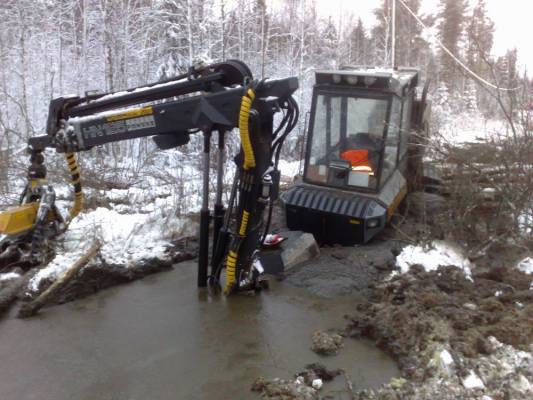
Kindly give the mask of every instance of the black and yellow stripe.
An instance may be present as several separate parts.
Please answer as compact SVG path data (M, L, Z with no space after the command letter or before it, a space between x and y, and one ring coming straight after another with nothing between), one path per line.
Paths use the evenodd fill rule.
M71 183L74 188L74 203L72 207L69 211L69 221L76 217L81 211L83 207L83 195L81 183L81 171L78 164L74 153L66 153L65 157L68 165L71 177Z
M235 283L236 279L237 253L231 250L230 250L227 257L226 262L226 282L224 292L226 295L230 293Z
M256 162L250 137L249 126L249 118L252 104L255 98L255 92L250 88L247 92L242 98L242 99L239 117L239 128L240 132L241 144L243 149L244 157L244 163L243 168L247 170L256 166Z

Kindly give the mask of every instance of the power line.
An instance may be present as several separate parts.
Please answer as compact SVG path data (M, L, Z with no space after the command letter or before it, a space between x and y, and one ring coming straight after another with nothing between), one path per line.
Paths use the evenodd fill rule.
M506 91L515 91L521 88L520 87L512 88L502 88L497 86L486 80L477 74L469 68L449 50L445 47L443 43L436 37L434 37L438 45L460 66L473 77L481 83L497 90ZM407 6L403 0L399 0L400 4L408 11L423 28L427 30L429 29L419 17Z

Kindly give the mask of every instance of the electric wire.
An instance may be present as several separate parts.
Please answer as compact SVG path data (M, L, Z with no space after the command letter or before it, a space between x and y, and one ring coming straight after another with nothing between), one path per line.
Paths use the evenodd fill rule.
M486 80L477 74L469 68L448 49L444 45L438 38L434 36L437 43L451 58L469 74L474 78L480 83L490 87L497 90L504 91L515 91L521 89L520 87L512 88L502 88ZM425 23L407 6L403 0L399 0L400 4L408 11L423 28L427 30L429 29Z

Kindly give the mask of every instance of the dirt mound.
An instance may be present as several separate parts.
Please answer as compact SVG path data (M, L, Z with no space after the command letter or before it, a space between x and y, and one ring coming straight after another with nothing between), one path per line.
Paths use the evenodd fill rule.
M350 335L355 336L362 336L375 339L379 347L384 349L397 359L403 372L410 378L423 378L426 372L420 367L430 361L419 356L434 343L449 343L453 350L466 357L490 354L492 350L487 338L492 336L501 342L526 350L533 339L533 291L529 290L531 278L519 271L511 270L492 271L475 277L473 282L467 279L459 268L450 266L431 272L426 272L421 268L412 268L410 273L397 276L375 288L369 301L358 306L356 315L350 322Z
M343 346L343 337L338 334L334 333L329 333L322 331L315 331L312 336L312 345L311 350L318 354L325 355L333 355L337 353Z

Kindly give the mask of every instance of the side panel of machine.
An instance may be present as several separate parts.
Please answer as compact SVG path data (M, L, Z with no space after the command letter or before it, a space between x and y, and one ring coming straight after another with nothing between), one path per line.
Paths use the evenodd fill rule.
M33 227L37 215L38 205L37 203L31 203L12 208L0 213L0 234L15 235L28 231Z
M380 192L379 196L379 200L387 207L387 218L389 221L393 214L406 195L407 193L407 182L405 178L398 168L396 169L392 176L386 183Z

